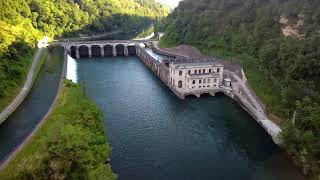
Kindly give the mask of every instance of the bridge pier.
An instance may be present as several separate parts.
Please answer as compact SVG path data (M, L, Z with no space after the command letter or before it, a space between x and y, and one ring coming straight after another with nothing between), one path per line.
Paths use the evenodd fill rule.
M124 54L125 56L129 56L128 47L128 45L125 45L124 48Z
M103 54L105 54L104 47L103 45L100 46L101 52L101 57L102 57L106 56Z
M88 46L88 50L89 58L92 58L92 46Z
M76 59L79 59L80 57L79 50L79 46L77 46L76 49Z
M113 50L112 48L113 52L113 56L117 56L116 45L113 45Z

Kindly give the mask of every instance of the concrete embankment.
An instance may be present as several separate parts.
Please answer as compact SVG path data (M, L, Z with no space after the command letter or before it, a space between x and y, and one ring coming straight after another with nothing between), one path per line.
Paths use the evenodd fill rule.
M41 58L44 48L39 48L33 60L33 62L30 69L28 74L27 79L21 91L20 92L7 108L4 109L0 114L0 124L2 124L15 110L22 102L28 94L32 86L35 79L37 66Z

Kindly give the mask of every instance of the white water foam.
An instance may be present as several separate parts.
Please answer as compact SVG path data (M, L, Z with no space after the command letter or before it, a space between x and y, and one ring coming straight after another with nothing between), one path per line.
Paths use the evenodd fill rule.
M76 60L72 58L72 57L68 55L67 68L67 73L66 77L67 79L73 81L71 82L77 83L78 81L77 68L77 64Z

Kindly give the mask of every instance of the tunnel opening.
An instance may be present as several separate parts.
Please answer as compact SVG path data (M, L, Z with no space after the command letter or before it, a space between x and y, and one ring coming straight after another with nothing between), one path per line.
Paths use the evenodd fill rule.
M76 50L77 50L75 46L71 46L71 57L74 59L76 59Z
M107 57L113 56L113 46L111 45L105 45L104 48L104 56Z
M79 47L79 54L80 58L85 57L89 57L89 48L87 46L83 45Z
M209 93L203 93L202 92L201 97L211 97L213 96Z
M100 46L96 45L94 45L91 47L92 53L92 57L101 57L101 50Z
M136 54L136 49L135 45L129 45L128 48L128 55L131 56L135 56Z
M185 96L185 99L194 99L199 98L194 94L189 94Z
M124 56L125 55L124 50L125 46L121 44L117 44L119 45L116 45L116 48L117 56Z

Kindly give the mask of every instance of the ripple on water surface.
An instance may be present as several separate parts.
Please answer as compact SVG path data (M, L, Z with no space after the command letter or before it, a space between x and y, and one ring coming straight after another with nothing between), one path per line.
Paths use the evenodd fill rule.
M105 126L111 144L113 148L112 161L112 166L115 172L119 174L119 180L164 179L168 180L193 179L209 180L216 179L245 179L287 180L303 179L291 162L279 149L259 125L244 111L235 103L223 95L218 95L214 97L203 97L198 99L190 98L184 101L175 97L165 85L135 57L124 58L116 57L117 58L94 59L78 59L78 73L80 82L84 82L88 95L102 108L105 114Z

